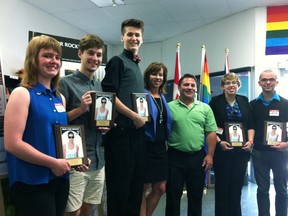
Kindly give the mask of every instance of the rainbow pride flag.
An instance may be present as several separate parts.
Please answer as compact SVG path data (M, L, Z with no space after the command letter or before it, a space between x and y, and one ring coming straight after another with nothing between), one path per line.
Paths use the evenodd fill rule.
M202 52L201 69L201 87L202 87L200 91L200 100L205 103L207 104L210 102L211 98L210 82L209 71L208 63L206 53L206 49L204 48L202 48Z
M288 6L276 6L272 7L267 7L267 15L266 34L266 55L275 55L288 54Z

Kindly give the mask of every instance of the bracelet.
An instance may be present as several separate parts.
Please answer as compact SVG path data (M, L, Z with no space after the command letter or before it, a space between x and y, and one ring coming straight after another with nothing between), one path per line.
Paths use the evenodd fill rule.
M222 141L221 139L219 142L216 143L219 145L220 145Z

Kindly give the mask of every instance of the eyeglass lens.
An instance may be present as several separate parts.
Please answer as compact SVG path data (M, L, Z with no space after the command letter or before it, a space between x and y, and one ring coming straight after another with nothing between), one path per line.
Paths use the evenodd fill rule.
M267 83L268 81L271 82L271 83L276 81L276 79L275 78L271 78L267 79L268 78L263 78L259 81Z
M232 82L228 81L224 83L226 84L224 85L237 85L237 82L235 81L230 81Z

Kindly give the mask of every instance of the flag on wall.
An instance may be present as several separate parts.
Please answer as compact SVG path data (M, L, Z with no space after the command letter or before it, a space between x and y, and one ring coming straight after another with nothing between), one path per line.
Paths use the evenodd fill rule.
M267 14L266 33L266 55L271 55L288 54L288 6L277 6L273 7L267 7Z
M201 67L201 80L200 93L199 97L201 101L207 104L210 102L211 98L210 82L209 71L208 63L207 59L205 46L203 44L202 48L202 52Z
M179 43L177 43L176 46L176 54L175 71L174 78L173 95L173 100L178 98L179 94L178 91L178 87L179 79L181 78L181 74L180 59L180 48L181 44Z
M227 47L225 50L225 57L224 70L225 74L230 73L230 65L228 56L229 50Z

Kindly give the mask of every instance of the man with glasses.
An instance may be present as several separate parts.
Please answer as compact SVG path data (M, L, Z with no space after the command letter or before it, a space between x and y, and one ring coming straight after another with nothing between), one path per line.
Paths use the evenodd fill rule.
M95 119L98 120L107 120L107 119L109 112L109 111L106 107L107 99L104 97L101 98L101 103L100 107L96 108L95 111Z
M254 148L252 153L253 159L254 172L258 188L257 189L257 193L258 213L262 216L270 216L270 210L269 189L270 185L270 172L272 169L274 186L276 192L275 203L276 216L287 216L287 181L288 172L287 168L288 158L288 154L287 150L288 146L287 138L282 138L281 142L274 145L267 145L265 136L266 132L265 121L276 122L283 122L286 128L286 122L288 122L288 101L276 93L275 88L278 84L277 73L270 69L264 71L260 74L258 84L262 89L262 93L257 98L250 102L251 103L255 126Z
M68 144L64 144L63 147L63 154L65 157L65 159L77 158L79 154L79 147L78 145L74 143L74 133L71 131L69 131L68 134L68 140L69 138Z
M147 111L147 107L145 103L144 105L144 99L142 96L139 100L137 108L137 111L140 116L144 117L148 115Z

